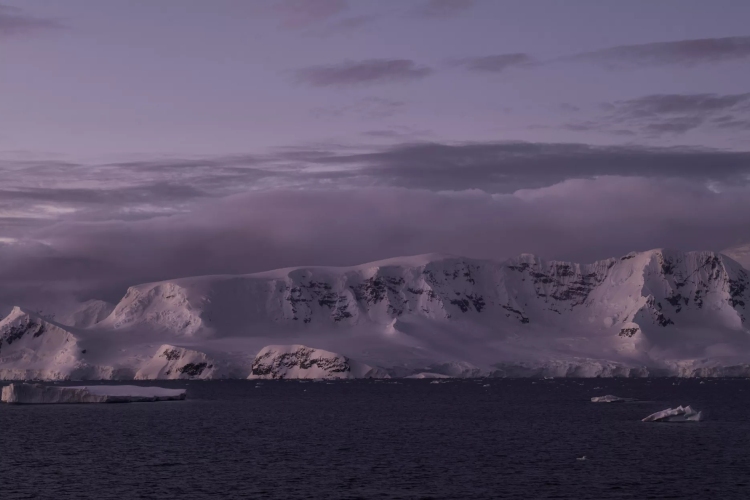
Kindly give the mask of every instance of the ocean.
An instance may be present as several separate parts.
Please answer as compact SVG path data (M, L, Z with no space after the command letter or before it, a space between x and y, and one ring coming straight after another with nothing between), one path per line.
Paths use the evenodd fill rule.
M175 402L85 405L0 405L0 499L298 499L451 499L468 498L547 499L750 498L750 380L728 379L512 379L469 379L436 383L426 380L308 382L290 381L155 381L141 384L188 388L188 400ZM704 422L680 424L640 422L643 417L661 409L688 404L704 412ZM590 397L607 394L639 399L635 403L591 404Z

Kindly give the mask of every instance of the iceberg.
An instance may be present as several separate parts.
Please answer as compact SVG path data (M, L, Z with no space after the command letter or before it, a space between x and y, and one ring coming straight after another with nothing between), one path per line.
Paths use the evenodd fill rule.
M414 374L404 377L410 379L446 379L451 378L451 376L443 374L431 372L421 372Z
M38 384L16 383L3 387L0 397L0 401L11 404L54 404L77 403L109 403L132 402L149 402L173 400L184 400L186 396L186 389L170 389L158 387L147 387L124 385L68 386L53 386Z
M635 401L635 398L624 398L612 395L604 395L606 396L592 397L590 402L599 403L611 403L624 402Z
M702 420L702 412L698 411L697 412L689 406L681 406L671 409L667 409L650 415L641 420L644 422L698 422Z

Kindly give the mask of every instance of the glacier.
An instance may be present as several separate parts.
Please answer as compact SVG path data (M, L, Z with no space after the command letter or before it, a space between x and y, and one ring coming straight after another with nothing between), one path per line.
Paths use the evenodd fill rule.
M13 383L2 388L0 401L11 404L56 404L79 403L111 403L134 402L150 402L176 400L184 400L187 392L183 389L175 389L121 385L71 386L72 387L21 383Z
M306 364L284 365L304 347L323 353L332 363L320 374L326 378L377 376L405 377L422 373L453 377L559 377L750 376L750 272L729 257L715 252L685 252L657 249L584 264L547 260L528 254L500 262L436 254L396 258L349 267L294 267L252 274L190 277L132 286L116 305L94 300L51 315L17 306L0 324L0 380L117 380L202 379L264 377L258 360L274 349L276 353L266 360L272 365L285 356L267 375L271 377L317 377ZM342 373L336 364L343 359L351 367Z

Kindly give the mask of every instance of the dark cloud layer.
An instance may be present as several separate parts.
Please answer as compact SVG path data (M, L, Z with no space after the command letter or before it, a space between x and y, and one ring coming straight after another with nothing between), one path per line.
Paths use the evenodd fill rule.
M730 95L704 94L663 94L651 95L625 101L619 101L614 105L620 108L620 113L636 118L651 117L668 114L673 115L687 114L703 116L728 110L740 104L750 102L750 93Z
M617 46L576 55L567 59L593 62L612 68L620 67L677 65L690 66L700 64L721 62L725 61L750 59L750 36L740 36L721 38L693 39L677 41Z
M27 15L23 10L10 6L0 5L0 39L7 36L22 35L47 30L61 28L60 24L54 20L35 17Z
M298 81L314 86L344 86L412 81L427 77L434 71L430 68L419 64L411 60L403 59L370 59L359 61L346 61L340 64L313 66L297 70L296 75Z
M75 292L81 298L103 297L115 301L128 285L181 276L216 273L240 273L296 265L346 265L405 254L441 252L500 259L524 252L583 261L655 247L722 249L750 237L750 154L683 148L599 147L573 144L501 143L413 143L367 151L337 147L289 148L262 155L127 162L114 165L80 165L57 162L0 163L4 181L0 195L0 308L18 300L28 305L61 291ZM66 181L74 176L78 181L74 187ZM37 183L41 172L46 184Z
M517 143L475 143L454 145L435 143L406 144L371 153L341 155L317 158L315 162L353 166L358 177L365 176L381 184L439 191L446 190L478 189L493 193L506 193L520 189L542 187L573 178L591 178L599 176L618 176L656 178L686 178L701 182L748 183L750 172L750 154L686 148L652 148L628 146L597 147L579 144Z
M653 148L630 146L590 146L582 144L557 144L512 142L451 144L432 142L416 142L378 148L345 148L335 145L312 148L286 148L263 155L255 155L126 162L98 165L51 162L0 162L4 182L0 190L0 229L11 219L16 228L19 220L52 221L62 216L90 220L126 220L147 218L189 209L196 203L248 191L267 191L277 189L309 189L335 185L343 189L377 186L439 191L479 190L492 194L550 186L568 179L604 176L687 179L700 183L713 182L742 185L750 181L750 153L688 148ZM404 128L370 131L372 137L395 137L430 133ZM39 178L46 179L42 187L38 182Z
M660 246L684 248L721 248L735 242L738 236L750 237L750 192L746 186L718 194L687 180L602 177L595 179L568 180L545 188L518 191L514 194L493 195L479 191L446 193L400 188L285 190L241 194L198 206L190 213L139 221L97 222L66 221L29 233L50 246L6 249L6 257L0 261L0 283L13 284L13 294L38 287L76 290L82 297L101 296L116 300L127 285L161 279L211 273L241 273L294 265L346 265L399 255L437 251L484 258L500 259L523 252L535 252L543 256L587 260Z

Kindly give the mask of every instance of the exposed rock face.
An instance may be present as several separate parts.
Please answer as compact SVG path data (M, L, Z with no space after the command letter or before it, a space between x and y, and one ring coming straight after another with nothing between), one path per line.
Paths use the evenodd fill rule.
M227 377L226 373L220 375L220 368L215 361L202 352L166 344L159 347L153 357L138 370L135 375L135 380L172 379L209 379Z
M253 364L249 379L316 379L323 378L330 379L353 378L379 378L387 375L369 366L357 363L342 355L301 345L290 345L288 346L267 346L258 353Z
M132 287L105 323L114 328L137 326L166 329L180 335L235 335L255 324L305 328L323 325L345 329L366 323L385 325L397 318L421 317L426 319L498 324L496 328L522 330L525 325L559 325L588 322L592 313L610 324L596 325L599 331L607 329L622 337L633 337L639 330L647 336L648 329L696 326L696 316L680 324L686 312L698 312L702 322L742 329L747 320L747 309L750 305L750 278L748 271L726 257L710 252L683 253L657 250L584 265L566 262L544 261L528 254L501 264L460 258L427 256L422 260L387 261L350 268L303 268L232 277L222 276L185 279Z

